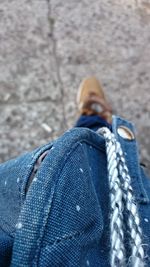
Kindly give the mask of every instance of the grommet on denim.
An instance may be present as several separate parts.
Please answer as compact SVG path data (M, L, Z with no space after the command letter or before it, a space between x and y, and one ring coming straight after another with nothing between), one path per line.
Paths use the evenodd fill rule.
M126 139L131 140L135 139L134 135L130 129L126 127L122 126L119 126L117 130L118 134L123 138Z
M23 156L0 165L0 257L0 266L23 267L32 266L47 267L52 266L71 267L102 266L110 267L110 260L109 256L110 246L110 233L109 229L110 221L109 213L110 211L108 178L107 171L107 163L104 138L100 136L92 130L85 128L79 127L68 131L62 136L52 143L42 147L33 152L24 154ZM136 139L129 140L121 137L118 133L117 129L121 126L129 128L135 136L134 128L132 124L118 117L113 117L112 130L123 149L130 174L133 189L141 221L141 226L143 233L143 241L146 254L145 262L149 267L150 263L150 207L149 203L150 195L150 180L145 175L143 169L140 168L139 163ZM32 181L30 179L38 159L44 152L50 150L41 163ZM6 259L9 254L9 260Z

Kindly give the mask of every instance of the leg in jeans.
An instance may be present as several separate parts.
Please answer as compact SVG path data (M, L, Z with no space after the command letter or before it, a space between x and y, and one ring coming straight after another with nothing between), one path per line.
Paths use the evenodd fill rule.
M95 131L102 127L106 127L110 129L111 131L111 124L109 123L105 120L99 116L97 115L81 115L77 121L75 125L75 127L85 127Z

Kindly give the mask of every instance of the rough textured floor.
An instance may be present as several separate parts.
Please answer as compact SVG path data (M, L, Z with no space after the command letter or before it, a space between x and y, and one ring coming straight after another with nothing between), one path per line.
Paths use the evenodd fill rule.
M55 138L72 126L77 116L77 112L75 100L77 89L82 78L93 75L100 79L110 102L114 109L114 113L133 121L137 129L137 135L140 145L141 159L150 166L150 141L149 137L150 129L150 54L150 2L137 0L92 0L68 0L64 1L58 0L19 0L0 0L0 7L0 122L0 162L18 155L26 150L30 150Z

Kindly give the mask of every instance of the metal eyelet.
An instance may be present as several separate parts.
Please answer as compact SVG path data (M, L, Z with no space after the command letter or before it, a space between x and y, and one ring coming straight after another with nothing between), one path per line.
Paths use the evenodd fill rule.
M124 139L130 140L134 140L135 138L135 136L133 132L127 127L123 126L119 126L117 130L118 134Z

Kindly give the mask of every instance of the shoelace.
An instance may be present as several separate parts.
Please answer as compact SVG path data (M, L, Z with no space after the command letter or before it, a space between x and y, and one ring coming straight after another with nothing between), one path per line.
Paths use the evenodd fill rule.
M140 221L137 206L135 202L133 191L131 184L131 179L128 168L126 164L122 149L120 143L116 139L114 134L107 128L103 127L96 132L101 135L105 138L106 151L107 155L107 164L109 181L110 193L110 208L111 206L110 215L110 236L111 248L110 255L111 267L122 267L126 266L139 267L144 267L144 251L142 245L142 231L140 225ZM126 256L126 250L124 244L124 239L125 231L129 233L129 239L131 254L127 260ZM124 222L124 214L125 210L128 215L127 222Z

